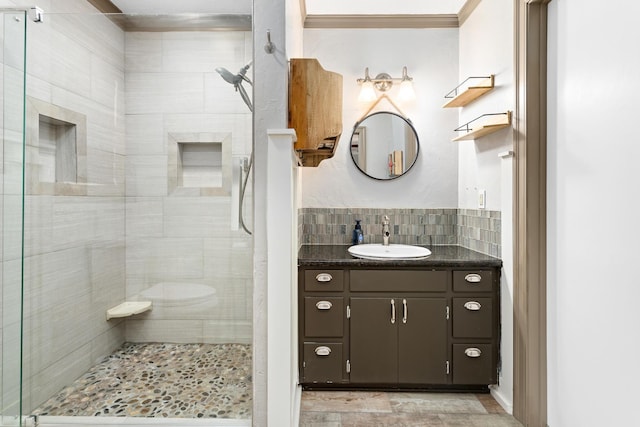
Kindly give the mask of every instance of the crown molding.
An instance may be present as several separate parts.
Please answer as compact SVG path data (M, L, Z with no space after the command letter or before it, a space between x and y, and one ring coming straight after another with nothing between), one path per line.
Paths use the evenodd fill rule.
M415 15L410 15L307 15L304 21L304 28L314 29L345 28L361 29L364 28L456 28L459 26L458 15L454 14L433 14Z
M306 0L299 0L300 6L300 11L301 23L304 28L304 23L306 19L307 15L306 2Z
M105 14L114 13L123 13L120 9L109 0L87 0L88 2L101 12Z
M466 21L476 8L480 4L481 0L467 0L458 13L459 25L462 25Z

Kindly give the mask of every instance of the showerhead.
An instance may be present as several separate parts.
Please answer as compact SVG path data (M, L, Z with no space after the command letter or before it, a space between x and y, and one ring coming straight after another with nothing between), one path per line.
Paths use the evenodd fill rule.
M241 68L237 74L233 74L225 68L221 67L216 68L215 71L218 72L225 81L233 85L235 89L239 92L243 100L248 107L253 113L253 109L251 101L242 85L243 80L252 86L252 82L247 76L246 78L246 73L252 64L250 63L245 66Z
M231 84L235 84L236 76L230 72L225 68L220 67L215 69L216 73L217 71L225 81Z
M225 68L221 67L216 68L215 71L219 73L224 80L231 84L237 85L243 82L241 81L246 81L247 83L252 84L251 80L247 76L246 78L246 73L252 64L250 63L240 69L240 70L237 74L233 74Z

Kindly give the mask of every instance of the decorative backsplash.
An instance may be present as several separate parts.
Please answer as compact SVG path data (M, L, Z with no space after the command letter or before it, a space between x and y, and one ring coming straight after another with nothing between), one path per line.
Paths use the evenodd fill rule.
M301 208L298 213L298 231L300 244L337 244L350 245L354 226L357 220L361 220L362 229L364 236L364 243L382 243L382 220L385 214L390 217L391 243L426 245L458 245L496 257L501 257L501 211L457 209L432 209L322 208Z

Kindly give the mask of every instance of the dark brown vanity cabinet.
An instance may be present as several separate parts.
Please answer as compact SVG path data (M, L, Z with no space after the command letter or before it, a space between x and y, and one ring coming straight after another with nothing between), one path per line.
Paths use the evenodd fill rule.
M451 267L395 267L379 268L330 266L326 269L299 267L299 282L300 380L307 388L311 387L452 388L485 386L497 382L499 327L499 268L462 269Z

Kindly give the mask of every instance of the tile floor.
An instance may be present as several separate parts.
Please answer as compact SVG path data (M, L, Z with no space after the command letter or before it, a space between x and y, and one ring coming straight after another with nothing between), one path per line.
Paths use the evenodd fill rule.
M93 416L187 418L222 418L247 419L251 417L252 402L251 379L251 346L238 344L126 344L96 365L72 384L66 387L34 411L34 415L65 416Z
M520 423L507 413L502 408L489 394L414 392L353 392L331 391L304 391L302 395L300 423L300 427L480 427L523 427Z
M34 413L41 415L80 416L109 416L249 419L251 411L251 346L231 344L217 345L125 344L122 348L94 367L74 383L40 406ZM523 427L514 418L506 413L489 394L460 393L303 391L301 404L300 427Z

